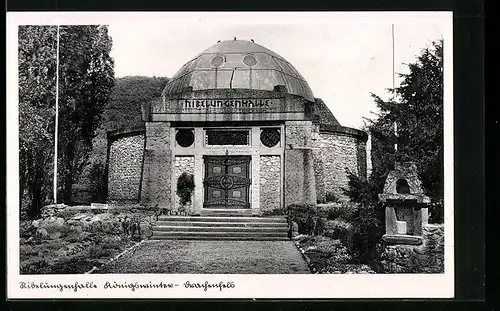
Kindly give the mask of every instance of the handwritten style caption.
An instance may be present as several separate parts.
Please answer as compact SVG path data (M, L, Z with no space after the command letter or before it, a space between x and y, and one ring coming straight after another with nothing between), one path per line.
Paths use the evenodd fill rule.
M190 290L201 290L205 291L212 290L216 290L220 291L234 289L236 286L234 282L230 281L211 282L207 281L199 283L187 281L182 284L163 282L154 282L150 281L146 283L136 282L125 282L107 281L100 285L93 282L89 282L81 283L77 282L73 283L60 283L38 282L25 282L23 281L19 283L20 289L27 290L52 290L56 289L60 292L67 291L71 291L75 292L89 290L98 290L102 289L106 290L121 289L129 289L134 292L137 290L162 289L184 288Z

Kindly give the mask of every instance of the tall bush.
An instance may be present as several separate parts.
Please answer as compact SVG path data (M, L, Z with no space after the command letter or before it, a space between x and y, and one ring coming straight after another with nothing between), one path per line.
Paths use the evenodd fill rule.
M179 177L177 181L177 188L176 192L180 199L180 204L183 206L191 202L192 198L192 194L194 190L195 185L194 182L194 175L189 173L183 172Z
M299 234L304 234L311 235L315 233L316 224L318 216L318 212L316 206L311 204L292 204L288 206L288 221L297 223L298 227Z
M92 164L89 171L89 177L92 190L93 200L97 202L105 203L107 196L107 178L106 174L105 165L101 163L97 162Z

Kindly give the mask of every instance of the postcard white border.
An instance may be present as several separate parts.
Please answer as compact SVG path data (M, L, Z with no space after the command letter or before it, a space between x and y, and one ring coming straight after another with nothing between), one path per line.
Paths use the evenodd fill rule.
M7 297L11 299L34 298L190 298L452 298L454 294L454 232L453 209L454 205L453 184L454 171L453 152L453 56L452 12L354 12L344 13L322 12L287 13L273 12L235 12L227 13L191 12L187 13L147 12L108 13L100 12L69 12L17 13L7 12L7 199L7 227L8 231L7 246ZM247 19L255 23L290 23L291 19L294 24L309 23L320 23L326 19L341 23L372 21L384 23L400 22L416 24L431 20L444 24L444 123L445 163L444 168L445 190L445 274L400 274L296 275L205 275L199 274L181 275L137 274L123 275L19 275L19 266L18 149L18 112L17 25L56 24L106 24L113 20L126 17L143 18L195 18L215 17L221 20L229 19L234 23L244 23ZM36 290L21 290L18 284L23 281L70 284L92 282L100 286L98 290L80 290L76 291L52 289ZM124 283L170 282L180 285L171 289L138 289L134 291L127 289L101 289L106 281ZM186 281L218 283L231 281L235 284L234 288L220 291L215 289L203 290L186 289L183 285Z

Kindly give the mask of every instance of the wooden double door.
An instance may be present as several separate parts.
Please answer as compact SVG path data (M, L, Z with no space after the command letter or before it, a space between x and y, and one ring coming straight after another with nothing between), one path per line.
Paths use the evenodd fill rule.
M250 168L251 156L232 156L227 155L223 156L204 156L205 172L203 184L204 184L204 208L223 209L246 209L251 207L249 202L251 181L250 176Z

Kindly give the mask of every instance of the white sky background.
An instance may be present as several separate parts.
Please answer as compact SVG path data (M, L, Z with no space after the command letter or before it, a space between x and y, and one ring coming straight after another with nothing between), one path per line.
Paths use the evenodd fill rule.
M392 46L391 23L395 24L395 73L404 73L408 71L404 63L414 62L420 51L432 41L441 39L451 19L442 13L410 13L404 15L365 13L264 13L260 12L242 13L171 13L145 13L124 18L117 17L109 19L109 32L113 40L112 56L115 60L115 73L117 77L133 75L172 77L183 64L219 40L231 40L235 37L244 40L254 39L256 43L272 50L288 60L304 76L316 97L322 98L342 125L358 128L363 127L363 117L373 117L372 111L377 111L370 92L387 98L386 89L392 87ZM399 80L396 74L396 87Z

